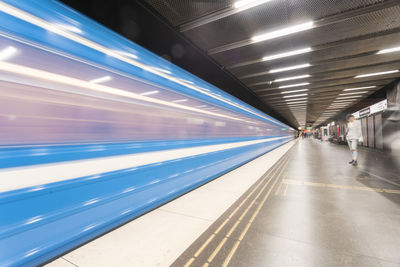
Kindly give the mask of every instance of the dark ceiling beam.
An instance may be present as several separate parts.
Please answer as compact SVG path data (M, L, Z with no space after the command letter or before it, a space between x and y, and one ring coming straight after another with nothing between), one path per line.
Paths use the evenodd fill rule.
M318 19L314 21L314 28L321 27L341 22L348 19L363 15L369 13L374 12L395 6L400 4L398 0L388 0L374 4L345 12L335 15L330 16L323 18ZM228 44L213 48L206 52L210 55L215 54L234 49L250 45L254 43L251 38L229 44Z

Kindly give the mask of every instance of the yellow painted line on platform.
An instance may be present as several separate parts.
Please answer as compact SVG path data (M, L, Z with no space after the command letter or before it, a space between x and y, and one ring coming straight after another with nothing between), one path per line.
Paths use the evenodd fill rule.
M206 263L202 266L204 267L208 267L209 265L209 263Z
M222 266L224 267L228 265L232 257L238 248L245 235L249 229L253 222L256 217L266 201L273 190L275 186L281 177L284 170L288 162L288 160L287 160L280 170L279 174L264 197L256 210L247 224L245 228L242 232L238 240L233 247L224 262Z
M212 241L215 236L215 234L212 234L207 240L194 255L194 257L198 257L199 255L206 246Z
M198 249L194 255L185 265L185 267L190 266L193 262L200 254L209 244L219 231L221 231L228 222L244 204L255 192L262 183L271 175L270 178L260 190L260 191L235 223L228 233L213 252L208 259L207 266L215 257L218 253L239 224L258 198L264 191L267 186L269 185L270 181L274 179L276 174L279 172L278 176L264 198L261 205L257 208L257 214L258 212L265 201L268 197L275 186L288 162L293 152L292 152L285 157L280 159L277 164L275 168L270 168L264 177L239 205L217 229L202 246ZM226 263L225 267L228 264L230 259L234 253L243 237L245 233L244 231L237 242L237 246L235 243L234 249L228 256L229 260L225 260ZM245 227L246 233L250 226L252 221Z
M188 267L192 264L195 259L195 258L192 257L184 266L184 267Z
M234 231L241 221L241 220L248 211L254 204L259 197L264 191L267 186L269 185L270 181L274 179L276 174L280 169L280 174L281 174L288 161L288 157L286 157L283 163L277 168L275 170L271 177L265 184L260 191L242 214L240 218L236 221L222 241L219 244L210 257L209 256L208 262L211 262L213 259L218 253L225 243L227 239ZM278 176L278 177L275 181L274 185L275 185L280 176ZM272 189L274 188L272 186L268 192L269 194Z
M215 257L223 246L227 240L229 238L225 237L224 238L213 252L208 259L208 262L211 262Z
M286 186L284 192L284 196L288 195L287 194L288 189L289 185L290 184L286 184Z
M379 188L368 187L358 186L343 185L337 184L319 183L303 181L295 180L283 179L285 180L281 181L287 185L291 184L298 185L302 185L318 187L324 187L342 189L350 190L363 191L377 192L395 194L400 194L400 190L389 189Z
M282 188L283 183L281 182L277 189L275 193L275 195L278 195L280 192L281 186Z
M228 265L232 257L236 251L240 243L240 241L237 241L228 255L224 262L222 266L225 267Z

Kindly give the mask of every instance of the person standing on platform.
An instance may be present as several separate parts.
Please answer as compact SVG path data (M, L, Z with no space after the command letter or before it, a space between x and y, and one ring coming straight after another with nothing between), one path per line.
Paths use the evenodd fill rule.
M361 126L361 125L360 121L355 119L354 115L350 114L346 116L346 118L348 122L347 126L346 137L350 150L352 154L352 161L348 162L354 166L357 166L358 164L357 160L358 156L358 144L363 141Z

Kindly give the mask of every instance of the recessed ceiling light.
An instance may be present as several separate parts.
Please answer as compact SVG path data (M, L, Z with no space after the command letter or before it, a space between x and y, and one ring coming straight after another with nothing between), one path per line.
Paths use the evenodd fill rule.
M382 72L373 73L363 74L355 76L355 78L361 78L373 76L383 75L395 73L399 72L399 70L392 70L388 71Z
M291 102L287 103L288 106L293 105L307 105L307 101L298 101L296 102Z
M235 6L233 7L242 11L246 9L254 7L265 3L270 1L272 0L243 0L239 1L236 1L233 6Z
M295 50L290 51L277 54L266 56L261 59L264 61L268 61L276 59L283 58L287 57L301 54L310 52L312 51L311 47L307 47L309 48L306 48Z
M382 54L395 52L399 52L400 50L400 46L398 47L397 47L386 49L381 50L376 54Z
M8 59L12 57L17 54L18 50L14 47L10 46L0 51L0 61L3 61Z
M290 95L283 96L283 98L287 98L298 97L309 95L306 93L302 94Z
M350 96L348 97L340 97L336 98L337 100L350 99L362 97L363 96Z
M301 89L297 90L294 90L281 92L281 94L298 93L297 92L309 91L308 90L310 89Z
M343 93L338 95L354 95L368 93L368 91L361 91L357 92L349 93Z
M307 98L296 98L294 99L283 99L287 102L291 102L301 100L307 100Z
M351 88L345 89L342 91L350 91L364 89L368 89L378 87L376 86L365 86L367 87L363 87Z
M287 71L292 70L304 68L312 66L308 63L305 64L302 64L288 67L275 69L270 70L269 73L275 73Z
M293 84L289 85L279 86L280 89L287 88L296 87L303 86L311 84L307 82L308 83L303 83Z
M272 39L284 36L295 33L313 28L314 24L313 20L308 22L304 23L298 25L292 26L279 30L257 35L253 37L252 38L253 43Z
M293 80L307 78L311 76L312 75L307 74L306 75L302 75L289 77L282 78L274 80L274 82L279 82Z

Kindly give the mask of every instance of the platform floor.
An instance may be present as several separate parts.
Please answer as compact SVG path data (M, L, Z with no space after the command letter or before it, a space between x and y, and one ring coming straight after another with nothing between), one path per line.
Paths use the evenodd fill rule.
M361 149L358 168L347 164L351 157L348 147L306 138L293 145L289 144L263 156L206 185L87 244L49 264L49 266L78 266L82 267L101 266L247 266L400 266L400 175L398 169L399 163L391 160L386 153Z
M351 157L347 147L311 139L300 140L292 150L274 171L260 181L261 185L255 190L251 189L238 201L174 262L173 266L333 266L400 266L400 191L399 174L394 166L389 166L387 154L361 149L360 164L357 168L347 164ZM380 167L386 163L386 168Z

